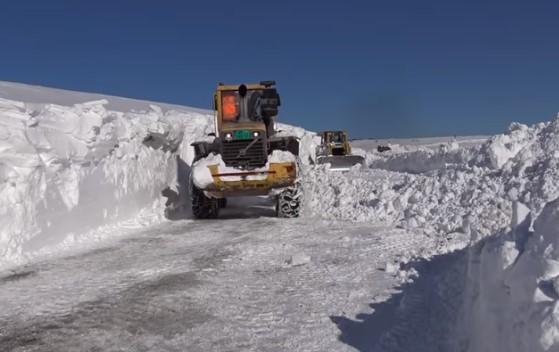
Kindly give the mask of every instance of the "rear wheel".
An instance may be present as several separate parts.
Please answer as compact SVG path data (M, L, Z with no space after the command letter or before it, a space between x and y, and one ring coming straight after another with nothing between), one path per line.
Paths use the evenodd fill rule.
M302 193L298 183L293 186L289 187L285 189L277 196L276 201L276 212L278 217L285 218L294 218L299 216L300 209L302 197Z
M199 219L206 219L217 218L219 213L219 204L218 199L207 197L202 190L198 188L191 182L190 192L192 205L192 211L194 218Z

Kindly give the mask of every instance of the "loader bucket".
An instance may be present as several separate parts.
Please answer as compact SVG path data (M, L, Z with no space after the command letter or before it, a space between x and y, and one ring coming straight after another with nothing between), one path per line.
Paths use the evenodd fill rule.
M225 172L220 172L219 165L200 166L207 169L213 178L213 182L202 190L219 198L224 197L246 195L267 195L273 189L278 189L291 186L295 183L297 176L297 165L293 162L281 162L277 163L269 163L268 169L264 170Z
M346 171L355 165L362 165L364 162L364 158L359 155L345 155L343 156L320 156L316 159L318 164L330 164L330 170L337 171Z

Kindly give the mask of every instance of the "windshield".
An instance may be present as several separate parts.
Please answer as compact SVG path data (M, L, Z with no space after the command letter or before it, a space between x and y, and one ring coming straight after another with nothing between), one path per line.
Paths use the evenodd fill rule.
M335 132L331 133L328 133L327 138L327 143L343 143L344 141L344 136L342 132Z
M262 90L248 90L245 97L241 97L237 91L226 91L222 92L222 117L224 122L257 121L261 121L262 117L261 106Z

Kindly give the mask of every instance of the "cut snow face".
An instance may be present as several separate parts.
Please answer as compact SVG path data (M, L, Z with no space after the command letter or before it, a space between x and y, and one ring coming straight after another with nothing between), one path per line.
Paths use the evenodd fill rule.
M0 98L0 257L4 264L21 261L28 255L47 248L66 247L77 241L85 234L97 228L135 217L141 210L152 209L154 215L163 214L160 193L167 186L176 184L177 170L176 155L189 162L193 157L192 142L203 137L213 130L211 115L187 110L169 110L165 112L157 106L151 104L145 111L123 112L108 110L109 101L105 99L66 106L51 104L31 104Z
M512 231L487 241L467 251L468 259L465 264L464 297L457 328L468 351L509 351L513 352L530 351L556 351L559 347L559 317L558 313L559 299L559 252L558 248L559 228L559 199L546 204L530 232L530 216L519 222ZM513 220L517 223L523 217Z

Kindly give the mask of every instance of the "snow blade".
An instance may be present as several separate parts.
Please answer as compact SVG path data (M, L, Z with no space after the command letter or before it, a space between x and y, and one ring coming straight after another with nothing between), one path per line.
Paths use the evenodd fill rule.
M364 163L364 157L357 155L347 155L343 156L320 156L316 159L318 164L325 164L330 163L330 170L337 171L344 171L348 170L355 165Z

